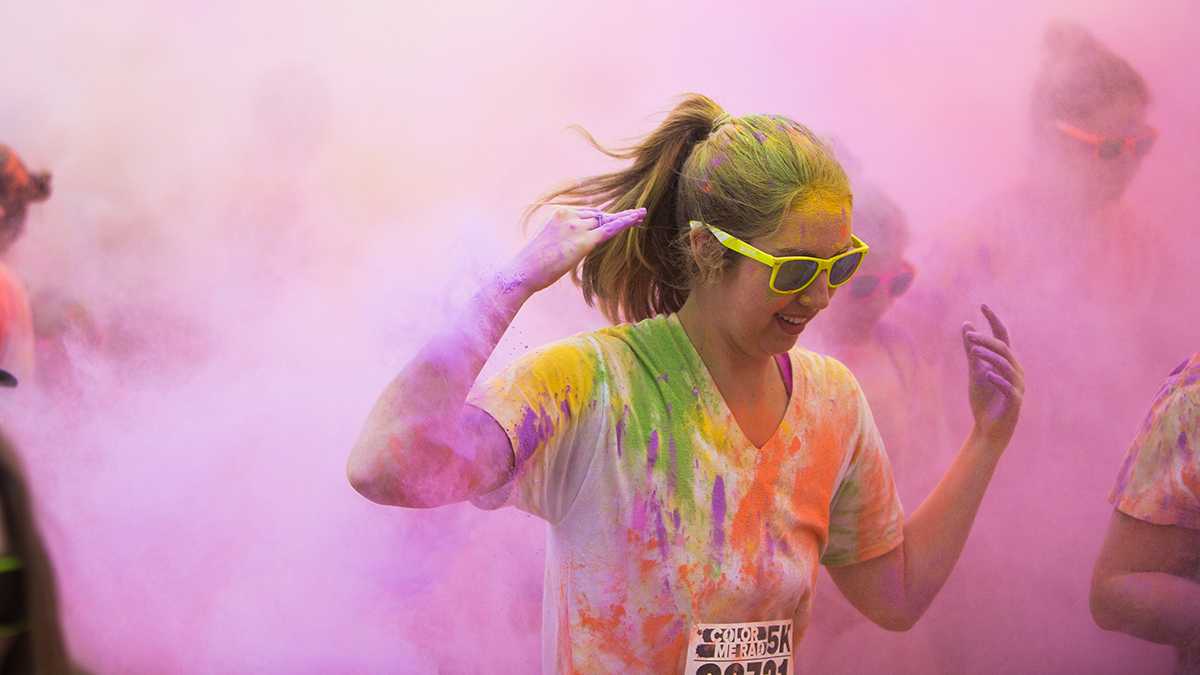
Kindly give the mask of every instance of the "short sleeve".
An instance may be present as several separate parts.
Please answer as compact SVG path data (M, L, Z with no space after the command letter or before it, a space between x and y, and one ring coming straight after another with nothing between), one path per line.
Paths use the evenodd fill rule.
M829 567L845 566L874 558L889 552L902 543L904 515L889 460L866 399L857 382L845 367L837 364L846 379L843 396L852 411L854 427L848 437L847 452L848 458L835 491L830 509L828 542L822 554L821 563Z
M514 470L508 482L497 490L473 501L479 508L492 509L510 505L554 523L565 516L579 490L595 450L601 439L602 421L598 417L607 409L600 397L607 387L601 386L604 369L596 346L586 338L572 338L527 354L495 376L475 385L466 402L484 411L496 421L508 437L514 456Z
M1161 389L1146 419L1128 451L1109 499L1116 509L1136 519L1155 524L1200 529L1200 455L1196 452L1200 438L1200 353L1174 372Z

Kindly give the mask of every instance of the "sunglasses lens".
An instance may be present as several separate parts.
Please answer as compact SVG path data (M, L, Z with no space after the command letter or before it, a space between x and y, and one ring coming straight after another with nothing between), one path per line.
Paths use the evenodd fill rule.
M863 253L859 252L842 258L832 265L829 276L829 282L831 287L837 287L847 282L858 268L863 258Z
M1123 142L1121 140L1109 139L1102 142L1097 146L1097 150L1099 157L1106 159L1112 159L1121 155Z
M906 272L898 275L892 280L889 288L889 292L892 297L898 297L907 291L915 276L910 272Z
M873 275L865 275L854 278L849 286L849 290L852 297L861 299L870 296L876 289L880 281L880 277Z
M782 292L795 291L804 287L810 283L818 272L818 266L816 262L805 260L795 260L782 263L775 277L774 284L775 290Z
M1144 136L1136 141L1135 147L1135 151L1138 156L1143 156L1149 153L1149 152L1153 147L1155 143L1155 137L1151 135Z

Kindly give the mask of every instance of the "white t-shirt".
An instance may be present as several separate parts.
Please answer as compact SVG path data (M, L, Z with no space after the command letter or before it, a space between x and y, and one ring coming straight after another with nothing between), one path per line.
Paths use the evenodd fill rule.
M806 627L818 563L833 566L859 562L888 552L902 542L903 514L884 449L865 399L851 373L836 360L798 348L789 353L793 380L787 412L773 437L758 449L742 433L675 315L667 315L569 338L529 354L473 391L469 402L492 415L508 434L518 466L509 484L476 502L487 509L509 504L545 519L550 524L544 593L543 668L546 673L682 673L697 625L790 620L792 642L798 641Z

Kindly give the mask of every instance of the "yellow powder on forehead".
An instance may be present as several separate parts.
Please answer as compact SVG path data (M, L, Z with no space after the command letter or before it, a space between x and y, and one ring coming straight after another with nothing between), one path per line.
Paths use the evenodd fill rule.
M851 230L851 201L848 195L838 194L832 190L816 190L797 201L792 210L814 225L830 225L839 227L839 234L844 237L849 237Z
M848 220L851 209L851 200L848 194L838 194L835 190L818 189L812 191L792 206L795 211L805 216L825 220L833 220L837 219Z

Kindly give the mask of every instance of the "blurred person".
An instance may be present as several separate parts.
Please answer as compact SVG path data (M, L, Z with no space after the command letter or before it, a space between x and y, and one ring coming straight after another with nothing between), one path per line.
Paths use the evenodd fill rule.
M31 377L35 370L33 321L27 290L24 283L2 260L24 232L29 203L42 202L50 196L50 173L31 173L15 152L7 146L0 145L0 367L21 382Z
M1109 500L1114 504L1108 532L1093 572L1090 601L1092 614L1098 626L1178 648L1178 673L1200 673L1200 352L1174 369L1158 394L1121 467Z
M918 346L913 327L895 319L891 310L911 289L917 277L917 269L907 256L911 234L905 214L888 194L871 181L855 180L854 185L854 229L873 245L859 270L842 292L843 299L816 330L820 346L852 369L863 388L888 451L902 496L923 495L942 471L941 458L929 454L947 439L942 428L944 420L942 397L926 354Z
M1163 342L1172 332L1154 327L1171 319L1163 313L1171 270L1163 253L1171 248L1154 223L1139 223L1124 198L1159 135L1149 122L1150 89L1142 75L1126 60L1078 24L1053 22L1045 32L1041 65L1032 87L1029 122L1030 154L1023 179L980 205L948 231L923 271L922 295L898 317L919 332L919 343L950 345L956 312L986 296L1022 336L1027 378L1034 384L1027 415L1013 444L1025 449L1023 472L997 475L995 488L1008 505L1006 518L981 527L980 542L963 559L964 576L953 578L922 629L936 633L941 665L947 671L1127 672L1147 654L1098 630L1089 619L1086 577L1092 563L1088 537L1062 536L1063 532L1097 533L1099 513L1088 496L1105 492L1108 478L1093 468L1116 434L1134 422L1124 417L1142 392L1153 391L1155 366L1163 358ZM941 358L938 389L948 392L962 374L960 364ZM951 429L970 421L964 410L947 407ZM972 580L979 577L1021 580L979 588ZM1037 555L1029 555L1030 542L1036 542Z
M964 323L960 344L970 364L967 393L976 422L941 482L914 513L905 519L878 431L858 383L842 363L796 346L797 337L856 271L869 246L852 233L850 182L832 154L808 129L783 116L731 116L709 98L690 94L637 147L606 153L632 166L554 191L539 203L560 203L539 233L448 327L434 336L381 395L347 464L353 488L377 503L422 508L470 500L488 509L511 504L550 523L543 615L543 669L547 672L721 673L726 669L704 659L723 658L768 672L796 672L792 649L807 627L817 566L825 565L843 594L870 620L890 630L907 630L921 617L956 563L990 479L1017 423L1023 392L1022 373L1000 318L984 307L991 335ZM632 321L554 343L528 354L487 382L475 382L482 367L525 300L576 269L587 301L597 301L612 321Z
M71 662L59 617L57 587L54 570L34 515L34 502L27 483L23 466L9 441L0 432L0 675L36 673L56 674L84 672ZM16 379L0 370L0 386L16 387ZM8 406L6 401L0 404L0 410Z
M957 254L949 258L955 284L978 285L981 280L1000 284L1033 276L1056 284L1046 291L1069 291L1077 298L1094 302L1145 302L1155 290L1155 265L1130 265L1117 284L1110 274L1098 274L1125 260L1151 260L1159 243L1154 229L1139 224L1123 197L1158 138L1158 131L1147 122L1151 95L1144 77L1125 60L1077 24L1053 23L1045 33L1043 62L1033 87L1030 109L1030 151L1025 178L988 201L973 213L968 223L949 232Z
M907 256L911 234L905 214L891 197L876 184L856 177L858 164L843 147L835 146L839 160L850 166L854 191L854 231L871 244L871 253L841 292L841 299L817 328L816 344L843 363L854 373L862 386L891 461L902 502L910 502L929 492L951 458L946 452L951 437L944 424L943 397L930 361L916 343L910 327L889 317L889 311L911 288L918 272ZM912 660L928 666L935 651L928 636L918 630L894 637L870 624L823 580L816 587L814 604L823 608L809 629L807 668L812 672L883 672Z

